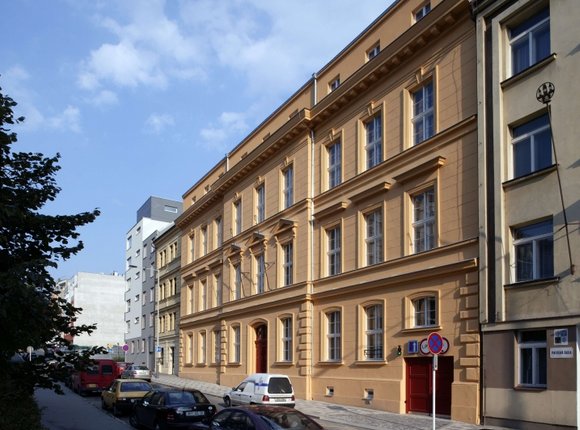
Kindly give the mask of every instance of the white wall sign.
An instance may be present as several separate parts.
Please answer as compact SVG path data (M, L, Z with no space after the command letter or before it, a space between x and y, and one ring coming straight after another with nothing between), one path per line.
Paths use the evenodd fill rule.
M550 358L573 358L574 356L573 348L571 347L556 347L554 348L550 348Z

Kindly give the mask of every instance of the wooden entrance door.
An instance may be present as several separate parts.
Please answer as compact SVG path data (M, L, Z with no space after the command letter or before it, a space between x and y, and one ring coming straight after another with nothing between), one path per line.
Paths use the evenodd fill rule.
M432 414L432 357L422 357L418 358L406 358L406 412L415 412ZM439 356L438 369L436 375L436 411L437 415L451 415L451 388L453 380L453 357Z
M267 329L266 325L260 325L255 328L256 334L256 339L255 343L256 347L256 373L267 373Z

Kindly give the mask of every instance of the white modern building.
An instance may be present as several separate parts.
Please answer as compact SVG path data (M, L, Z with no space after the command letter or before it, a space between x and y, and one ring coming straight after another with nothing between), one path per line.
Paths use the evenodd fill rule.
M136 224L129 231L126 236L126 249L125 253L126 261L125 276L126 282L124 327L126 351L125 360L134 363L144 363L151 369L155 368L154 356L155 350L155 289L157 277L157 269L155 265L155 252L153 241L159 232L167 228L182 211L182 202L155 197L149 197L137 212Z
M60 296L82 310L75 323L77 325L89 325L96 324L96 330L89 334L84 333L72 339L73 345L80 347L100 346L110 348L124 343L124 302L125 282L123 276L117 273L109 274L79 272L70 279L59 281L58 285Z

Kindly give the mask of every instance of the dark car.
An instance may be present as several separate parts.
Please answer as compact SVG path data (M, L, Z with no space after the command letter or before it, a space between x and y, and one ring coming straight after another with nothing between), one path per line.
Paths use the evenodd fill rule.
M157 389L148 393L141 399L136 402L130 416L130 422L132 426L137 428L160 429L173 429L188 428L193 423L210 418L216 413L217 409L215 405L211 404L204 394L197 390Z
M208 429L213 430L283 430L287 429L298 430L319 430L324 428L315 421L297 410L282 406L262 405L244 405L224 409L212 417L201 422L192 425L190 429L204 430Z

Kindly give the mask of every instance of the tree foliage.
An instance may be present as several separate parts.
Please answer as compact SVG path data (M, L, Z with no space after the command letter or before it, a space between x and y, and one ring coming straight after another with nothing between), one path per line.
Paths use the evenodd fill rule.
M16 352L26 350L28 345L38 348L51 344L62 348L68 345L67 338L83 333L90 333L95 329L94 325L75 325L76 317L82 311L58 296L56 283L48 271L83 249L83 244L79 237L78 228L94 221L99 214L99 209L74 215L47 215L41 211L46 203L55 200L60 190L54 177L60 168L58 164L60 154L47 158L42 153L24 152L15 152L12 147L17 143L17 135L9 128L23 121L24 117L15 117L13 110L18 103L4 94L0 87L0 326L2 333L0 344L0 374L11 375L22 383L29 391L36 386L49 387L59 391L58 380L71 365L82 366L89 355L101 351L97 348L82 354L61 353L50 363L41 359L19 365L10 365L10 359Z

